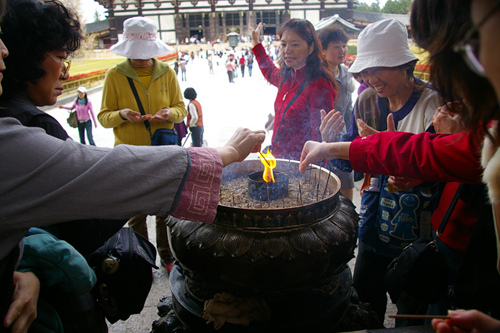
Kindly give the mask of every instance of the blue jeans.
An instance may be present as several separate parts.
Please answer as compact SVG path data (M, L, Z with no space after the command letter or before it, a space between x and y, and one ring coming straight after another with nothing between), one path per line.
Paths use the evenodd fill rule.
M88 120L84 122L78 122L78 127L80 139L81 144L86 144L84 136L85 129L87 132L87 137L90 145L96 146L95 145L92 134L92 121Z
M204 127L200 127L196 126L197 127L190 127L191 135L192 137L193 147L202 147L203 145L203 139Z

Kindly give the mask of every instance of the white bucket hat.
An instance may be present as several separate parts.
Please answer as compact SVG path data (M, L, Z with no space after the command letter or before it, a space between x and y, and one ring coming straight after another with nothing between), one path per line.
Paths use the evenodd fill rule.
M358 38L358 43L357 56L354 62L348 70L352 73L359 73L365 69L377 67L396 67L418 59L409 49L408 40L408 36L406 28L401 22L393 19L386 19L369 24L360 34Z
M81 86L79 87L78 87L77 91L82 93L86 93L87 91L85 87Z
M122 40L110 47L110 51L130 59L148 59L172 53L175 50L162 41L157 38L157 29L156 24L152 21L143 17L133 17L124 21L124 27L123 40Z

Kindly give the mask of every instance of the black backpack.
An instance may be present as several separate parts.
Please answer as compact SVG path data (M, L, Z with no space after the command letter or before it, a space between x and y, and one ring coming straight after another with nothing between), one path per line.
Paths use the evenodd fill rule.
M156 249L147 239L127 227L121 229L117 233L107 240L105 244L90 255L89 263L95 271L97 278L97 282L93 290L94 295L101 306L107 319L111 323L121 320L126 320L132 314L136 314L141 312L152 285L153 276L152 267L159 269L155 264L156 258Z

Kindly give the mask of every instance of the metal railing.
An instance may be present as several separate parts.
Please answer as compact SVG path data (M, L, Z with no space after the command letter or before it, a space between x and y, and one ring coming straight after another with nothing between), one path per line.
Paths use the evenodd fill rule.
M74 80L70 80L63 82L63 88L65 93L74 93L80 85L81 86L85 86L88 90L88 88L102 84L104 80L105 74L106 73L100 73L102 74L97 74L85 77L80 79Z
M67 80L63 82L64 95L76 93L77 88L80 86L84 86L88 89L92 87L97 86L103 83L105 75L105 71L101 73L87 76L83 78L77 79L73 79ZM159 61L171 63L177 58L177 53L173 54L169 54L169 55L157 58Z

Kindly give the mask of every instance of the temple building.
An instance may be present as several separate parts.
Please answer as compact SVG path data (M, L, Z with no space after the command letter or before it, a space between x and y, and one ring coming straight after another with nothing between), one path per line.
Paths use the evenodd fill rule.
M264 23L264 35L275 35L284 21L291 18L299 18L306 19L315 24L321 20L336 14L348 22L353 22L353 7L359 4L357 0L218 0L171 0L167 1L153 0L95 0L107 9L107 19L109 28L107 36L100 36L100 47L108 47L118 41L118 37L122 32L124 20L134 16L144 16L156 22L161 39L170 44L183 44L193 39L201 41L225 41L227 33L236 32L243 38L250 35L249 26L256 27L259 22ZM92 33L97 28L97 24L88 24L86 33Z

